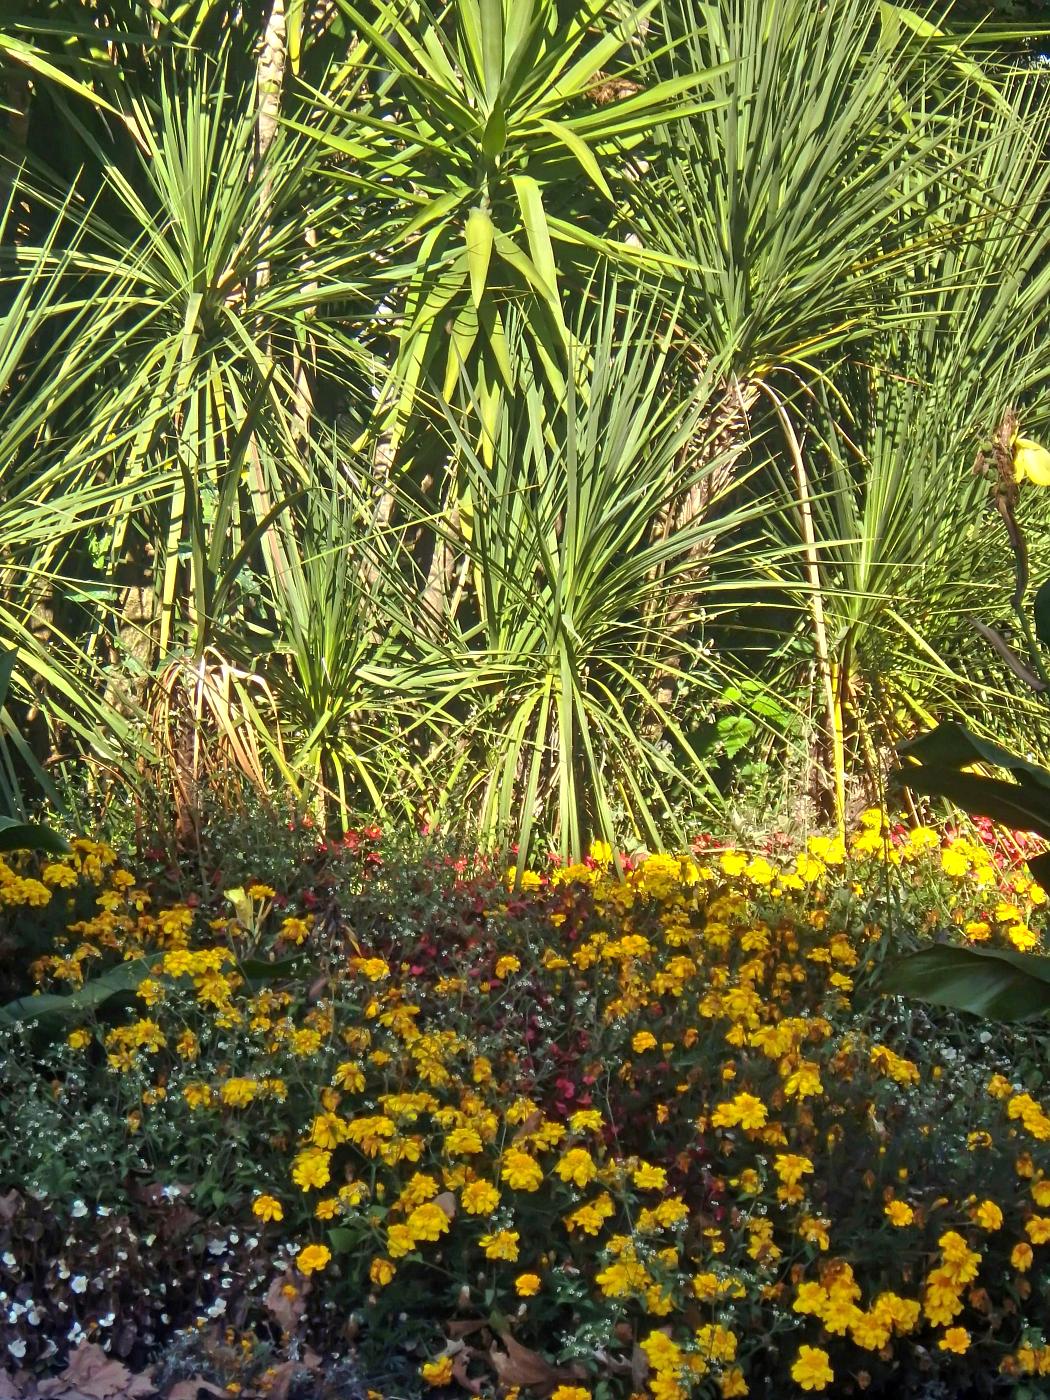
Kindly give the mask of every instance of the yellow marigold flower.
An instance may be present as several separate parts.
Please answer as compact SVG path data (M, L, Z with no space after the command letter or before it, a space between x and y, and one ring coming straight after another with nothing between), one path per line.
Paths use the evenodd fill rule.
M386 979L390 976L390 968L382 958L367 958L357 957L350 960L350 969L359 972L369 981L376 982Z
M90 1032L83 1028L79 1028L70 1033L67 1039L67 1043L73 1050L81 1050L86 1048L91 1042L92 1038Z
M667 1174L664 1168L652 1165L643 1161L638 1164L632 1172L632 1183L640 1189L663 1190L667 1183Z
M500 1203L500 1193L494 1185L487 1181L479 1180L470 1183L463 1188L460 1198L461 1205L467 1213L475 1215L491 1215Z
M738 851L726 851L720 858L720 866L723 873L732 879L742 874L748 865L748 858L745 853Z
M631 1040L632 1049L637 1053L643 1053L648 1050L656 1048L658 1043L655 1036L649 1031L643 1030L635 1033Z
M1033 1216L1025 1224L1026 1233L1033 1244L1041 1245L1050 1241L1050 1217Z
M758 1129L764 1127L768 1116L766 1107L758 1097L742 1092L729 1101L720 1103L711 1118L712 1125L716 1127L732 1128L738 1126L748 1129Z
M746 1397L750 1392L742 1369L738 1366L732 1366L722 1373L719 1383L722 1400L737 1400L737 1397Z
M887 1075L900 1085L917 1084L920 1080L919 1068L912 1062L895 1054L889 1047L882 1045L874 1045L870 1052L870 1062L875 1069Z
M300 1151L294 1160L292 1174L292 1178L296 1185L304 1192L327 1185L330 1179L330 1165L331 1155L330 1151L311 1146Z
M210 1086L200 1081L189 1081L183 1087L182 1093L184 1099L191 1110L210 1107L213 1100L213 1095Z
M1002 1099L1010 1097L1013 1093L1013 1086L1002 1075L996 1074L991 1077L986 1087L986 1091L993 1097Z
M819 1096L823 1094L823 1086L818 1066L815 1062L803 1060L795 1070L788 1074L784 1081L784 1092L787 1097L794 1097L802 1100L811 1096Z
M300 945L308 938L311 928L310 920L294 916L288 916L282 922L279 936L285 941Z
M557 1387L551 1396L551 1400L590 1400L591 1394L590 1390L581 1386L573 1386L562 1384Z
M497 961L494 969L496 977L502 979L511 974L520 970L521 966L520 959L514 955L507 954L500 957Z
M1000 1229L1003 1223L1003 1213L1000 1207L994 1202L989 1199L981 1202L974 1212L973 1219L979 1227L988 1231L996 1231Z
M396 1272L396 1267L391 1260L376 1256L371 1262L369 1270L369 1277L371 1282L378 1287L385 1287L392 1281Z
M1023 1242L1019 1242L1013 1247L1010 1257L1011 1265L1019 1272L1025 1273L1030 1268L1034 1258L1034 1253L1030 1244Z
M1017 923L1008 927L1006 931L1007 938L1016 949L1023 952L1030 951L1039 945L1039 936L1026 925L1022 923Z
M478 1243L489 1260L504 1260L510 1262L516 1261L518 1257L518 1246L520 1237L517 1231L502 1230L482 1235Z
M220 1090L220 1097L223 1103L232 1107L245 1107L253 1101L258 1092L258 1084L254 1079L241 1077L233 1077L224 1081Z
M914 1212L911 1206L904 1202L897 1200L892 1200L885 1206L884 1213L893 1226L900 1228L912 1225L914 1218Z
M600 1131L604 1125L603 1117L599 1111L592 1109L576 1110L570 1117L569 1122L571 1130L575 1133L586 1131Z
M311 1244L302 1249L295 1260L298 1271L306 1275L322 1270L328 1265L332 1257L330 1249L324 1245Z
M960 1286L953 1277L943 1269L935 1269L928 1276L923 1298L922 1309L928 1320L935 1325L948 1326L964 1307L958 1293Z
M939 1349L952 1352L959 1355L965 1354L970 1345L970 1334L966 1328L956 1326L947 1329L938 1342Z
M1030 1189L1035 1204L1041 1207L1050 1207L1050 1179L1042 1179L1035 1182Z
M661 1201L652 1212L654 1218L664 1229L672 1226L688 1218L690 1210L680 1196L671 1196Z
M581 1206L564 1219L564 1223L567 1230L571 1233L578 1229L589 1235L597 1235L606 1219L610 1218L615 1212L611 1197L606 1192L594 1201Z
M577 1187L583 1188L598 1176L598 1169L589 1152L583 1148L572 1148L560 1159L555 1168L555 1172L563 1182L573 1181Z
M830 1222L822 1217L808 1216L799 1223L798 1232L800 1237L809 1243L817 1244L821 1250L827 1250L830 1246L830 1237L829 1232Z
M881 1350L889 1342L891 1334L891 1323L883 1316L873 1311L866 1313L861 1312L854 1320L850 1328L850 1335L855 1344L864 1349L876 1351Z
M482 1139L476 1128L463 1126L455 1128L445 1137L445 1149L450 1156L461 1156L477 1154L483 1151L483 1144Z
M791 1376L804 1391L823 1391L834 1379L834 1373L830 1367L828 1354L823 1348L802 1345L791 1369Z
M412 1252L416 1243L411 1232L406 1224L396 1223L387 1228L387 1250L392 1258L400 1258Z
M883 1292L877 1296L870 1310L891 1324L898 1333L905 1335L915 1330L919 1323L921 1315L921 1306L918 1301L905 1299L892 1292Z
M42 879L45 884L61 888L68 888L77 884L78 877L76 871L67 865L59 863L48 863L42 871Z
M351 1181L339 1187L337 1194L340 1201L346 1207L353 1208L360 1204L368 1195L368 1188L367 1183L360 1181Z
M358 1063L352 1061L339 1063L333 1076L333 1084L342 1087L351 1092L359 1092L364 1089L366 1081L362 1068Z
M284 1216L283 1205L274 1197L267 1194L260 1194L253 1200L251 1208L254 1215L264 1223L272 1221L281 1221Z
M268 885L263 883L254 883L247 888L246 892L248 897L253 900L262 900L274 897L276 893L275 889Z
M328 1150L332 1150L346 1140L347 1129L345 1123L334 1113L328 1112L314 1117L311 1127L311 1141L318 1147Z
M812 1174L814 1170L813 1162L807 1157L789 1153L778 1153L774 1160L774 1169L781 1180L787 1185L793 1185L798 1183L803 1175Z
M443 1234L449 1232L449 1217L440 1206L432 1203L426 1203L415 1208L409 1216L406 1223L409 1231L415 1241L435 1241Z
M500 1171L501 1179L507 1182L512 1189L532 1192L537 1190L542 1183L543 1177L542 1169L536 1159L519 1149L511 1148L504 1155Z
M453 1378L453 1360L451 1356L447 1355L425 1363L420 1367L420 1375L427 1384L435 1388L448 1386Z
M529 1297L534 1296L539 1292L542 1285L540 1277L533 1273L524 1273L515 1278L515 1289L519 1297Z

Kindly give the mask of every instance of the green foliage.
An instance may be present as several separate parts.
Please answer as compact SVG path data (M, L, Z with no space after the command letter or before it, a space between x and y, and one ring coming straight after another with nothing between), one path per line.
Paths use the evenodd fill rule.
M578 856L591 832L679 842L687 805L715 804L753 748L797 745L817 678L816 783L843 793L848 771L875 786L886 747L920 716L995 703L990 729L1032 724L1013 681L990 680L966 617L973 598L1005 610L1007 593L982 542L987 522L972 456L1011 402L1037 435L1045 420L1047 74L997 67L992 27L970 39L957 16L855 0L765 8L735 0L645 3L472 0L255 7L104 0L93 9L45 0L7 18L0 253L0 644L18 651L12 696L45 702L34 745L138 788L183 792L197 754L239 732L272 781L333 826L362 810L389 820L454 820L493 843L551 841ZM185 705L183 750L171 743L172 678L209 660L228 679L227 713ZM784 699L777 717L720 700L732 689Z

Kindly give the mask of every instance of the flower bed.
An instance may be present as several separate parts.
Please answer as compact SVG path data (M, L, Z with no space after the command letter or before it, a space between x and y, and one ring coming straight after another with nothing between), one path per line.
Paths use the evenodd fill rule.
M248 885L209 910L154 899L104 844L78 842L70 859L0 872L0 896L15 915L67 913L65 943L34 963L43 986L107 988L91 1010L27 998L20 1011L47 1011L1 1032L0 1099L18 1106L0 1142L0 1356L37 1366L85 1339L141 1363L185 1327L229 1329L252 1347L306 1343L328 1358L351 1358L375 1392L404 1394L428 1388L579 1397L865 1393L872 1396L1038 1394L1050 1370L1050 1114L1040 1094L1048 1041L874 997L870 984L888 949L935 936L1038 949L1044 893L988 841L893 830L873 811L848 845L818 837L797 853L714 852L642 858L618 880L603 849L584 865L505 878L438 855L409 863L356 839L285 907L271 885Z

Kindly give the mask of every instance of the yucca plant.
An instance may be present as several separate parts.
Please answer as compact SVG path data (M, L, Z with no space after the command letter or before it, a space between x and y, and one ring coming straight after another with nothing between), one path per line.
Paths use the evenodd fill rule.
M705 624L717 599L709 576L696 569L699 552L711 563L728 548L733 529L761 508L717 500L718 510L669 535L660 525L678 498L717 475L718 460L702 437L710 386L683 382L656 309L610 285L600 298L597 320L579 330L580 356L562 404L552 412L529 355L526 330L511 339L516 390L499 407L490 462L451 416L453 468L442 532L449 547L444 588L436 602L438 639L431 664L441 708L460 720L431 766L452 768L434 815L470 805L486 841L514 842L524 855L543 833L567 856L579 857L593 834L614 843L626 833L654 847L686 837L665 795L673 785L699 810L719 801L703 756L677 718L682 695L712 696L721 688L719 668L705 637ZM687 626L668 627L664 600L671 591L687 595ZM662 704L657 693L670 676L677 700Z
M483 422L491 436L499 393L512 382L507 339L507 302L514 304L538 365L557 394L565 384L568 338L564 309L566 277L578 288L598 258L634 266L646 260L642 249L607 236L616 211L624 153L645 147L654 129L706 104L707 72L689 70L655 83L637 81L642 38L656 1L624 7L609 0L456 0L437 6L422 0L369 7L337 0L361 39L360 62L371 72L367 92L317 91L317 116L290 125L331 153L331 177L374 206L383 264L376 271L380 328L392 332L395 348L379 398L381 418L397 440L423 386L431 382L448 399L459 382L469 383Z

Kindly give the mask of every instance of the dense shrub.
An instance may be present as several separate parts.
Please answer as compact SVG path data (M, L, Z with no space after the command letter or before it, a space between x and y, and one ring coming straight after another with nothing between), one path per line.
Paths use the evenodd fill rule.
M318 887L283 902L272 885L248 884L197 907L157 902L105 845L78 841L70 858L35 868L53 903L96 904L33 969L42 986L135 969L131 987L62 1023L54 1009L3 1032L0 1100L17 1105L0 1145L0 1345L29 1365L85 1337L140 1360L183 1327L220 1321L268 1343L301 1342L354 1361L378 1391L522 1386L558 1396L791 1394L803 1389L888 1396L1021 1394L1050 1372L1050 1116L1039 1100L1048 1042L1037 1034L992 1030L873 997L871 980L891 944L939 936L1035 948L1045 893L986 840L893 830L873 811L848 845L820 837L794 853L719 851L637 858L620 881L601 847L582 865L503 876L437 849L408 863L359 833L317 865Z

